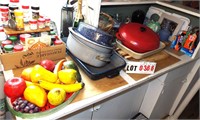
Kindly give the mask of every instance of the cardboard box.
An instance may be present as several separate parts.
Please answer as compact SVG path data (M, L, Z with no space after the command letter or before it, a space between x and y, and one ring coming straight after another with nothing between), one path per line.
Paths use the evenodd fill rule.
M25 67L39 63L41 60L48 59L55 61L56 60L62 59L66 57L66 45L64 44L60 45L53 46L47 47L45 47L41 49L33 50L24 51L20 52L7 53L3 54L0 55L1 62L3 65L5 70L15 69Z

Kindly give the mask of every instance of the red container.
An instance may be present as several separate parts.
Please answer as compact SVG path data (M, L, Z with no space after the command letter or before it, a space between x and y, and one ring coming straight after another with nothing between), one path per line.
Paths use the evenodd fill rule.
M127 23L129 24L125 24L121 26L120 25L119 31L116 35L117 39L121 41L123 45L132 50L139 53L142 53L157 49L159 48L160 42L159 36L152 30L144 25L143 24L135 23Z

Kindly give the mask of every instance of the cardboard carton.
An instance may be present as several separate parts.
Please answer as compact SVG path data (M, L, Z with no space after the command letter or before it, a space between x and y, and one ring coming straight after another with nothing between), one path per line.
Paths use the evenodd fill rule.
M41 48L43 49L30 50L19 52L8 53L2 54L0 56L1 63L3 64L5 70L15 69L25 67L39 63L41 60L48 59L55 61L56 60L62 59L66 57L66 46L63 42L63 44L54 46L47 47Z

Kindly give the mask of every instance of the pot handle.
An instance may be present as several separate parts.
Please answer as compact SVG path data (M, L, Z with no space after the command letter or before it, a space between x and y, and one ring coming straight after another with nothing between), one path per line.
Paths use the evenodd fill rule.
M97 59L104 62L110 62L110 59L103 56L98 55L97 57L96 55L96 59Z
M120 35L118 31L116 34L116 38L121 41L123 41L123 39Z

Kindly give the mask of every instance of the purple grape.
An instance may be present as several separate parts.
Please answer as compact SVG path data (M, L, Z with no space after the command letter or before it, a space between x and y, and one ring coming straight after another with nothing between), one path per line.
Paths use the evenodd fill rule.
M30 109L30 108L31 107L27 106L24 108L24 112L28 113Z
M23 113L24 111L24 110L20 108L20 110L19 111Z
M24 100L24 104L27 105L28 101L26 100Z
M36 106L34 109L35 114L37 112L39 112L39 107Z
M35 105L33 104L31 104L28 106L32 109L36 108L35 107Z
M19 111L20 109L19 105L16 105L14 108L14 110Z
M18 102L16 100L13 102L13 106L19 105L18 104Z
M31 109L30 111L29 109L29 113L33 113L35 112Z
M19 100L18 103L18 105L21 105L23 102L23 100Z
M23 103L21 105L20 103L20 108L23 109L24 109L26 105L27 104Z

